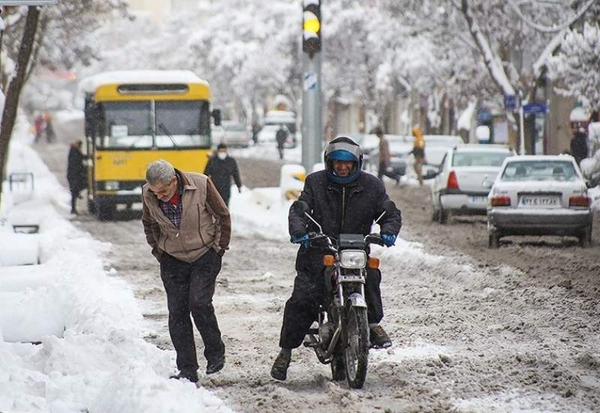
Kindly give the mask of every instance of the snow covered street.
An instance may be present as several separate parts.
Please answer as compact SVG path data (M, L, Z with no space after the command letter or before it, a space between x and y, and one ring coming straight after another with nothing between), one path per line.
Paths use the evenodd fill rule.
M278 188L246 189L241 195L234 192L231 204L234 231L231 249L225 256L215 295L215 307L228 351L225 370L211 377L203 376L204 360L200 360L200 389L167 378L174 370L174 354L168 332L165 297L157 266L145 242L140 219L100 222L88 214L66 221L68 196L34 159L26 165L46 184L54 211L43 214L53 221L41 230L42 263L38 266L2 267L2 330L7 341L7 325L14 330L31 331L11 318L15 307L24 308L28 294L45 294L49 298L30 301L45 304L63 317L53 316L51 311L24 313L30 316L45 313L44 320L61 320L67 329L42 336L41 345L0 342L2 373L0 377L0 411L104 412L225 411L223 403L205 391L210 391L233 410L252 412L309 411L321 412L410 411L573 411L595 411L599 404L600 376L598 285L597 244L587 252L569 244L560 248L533 241L521 248L506 246L494 258L477 237L485 223L470 219L441 228L433 225L424 206L426 191L411 186L389 187L391 195L403 210L405 224L398 245L374 252L382 258L384 307L386 314L383 324L395 341L392 349L372 351L365 389L357 391L331 381L329 366L320 365L311 350L302 348L295 352L286 383L275 382L268 373L276 353L283 308L293 285L296 247L288 242L286 230L287 203L280 201ZM64 128L63 141L54 145L38 145L38 152L58 179L63 179L68 138ZM242 162L242 176L263 175L277 164L266 161L260 163ZM22 273L30 273L36 287L22 291L28 280ZM33 159L26 144L22 148L25 159ZM202 344L199 335L195 336L201 354ZM13 297L9 306L5 297Z

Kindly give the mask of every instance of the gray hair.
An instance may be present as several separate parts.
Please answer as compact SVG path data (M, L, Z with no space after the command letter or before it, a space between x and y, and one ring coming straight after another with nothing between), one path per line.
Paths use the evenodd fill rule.
M153 162L148 165L146 173L146 179L149 184L154 185L160 183L162 183L166 185L170 183L172 179L175 175L175 170L173 166L168 162L164 160L160 159Z

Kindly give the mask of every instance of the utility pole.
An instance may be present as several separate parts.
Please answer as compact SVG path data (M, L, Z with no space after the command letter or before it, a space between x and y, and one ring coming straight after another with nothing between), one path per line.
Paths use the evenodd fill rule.
M320 0L303 0L303 36L302 41L303 51L302 55L303 67L303 93L302 110L303 114L302 125L302 163L307 173L312 172L313 166L320 161L322 149L322 109L321 86L321 49L322 45Z

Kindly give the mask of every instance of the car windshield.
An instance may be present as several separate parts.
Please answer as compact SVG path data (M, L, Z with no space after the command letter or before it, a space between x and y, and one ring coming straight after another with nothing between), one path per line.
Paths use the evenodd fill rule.
M500 167L507 156L511 155L507 152L505 153L493 152L455 152L452 159L452 166L461 167Z
M549 180L564 181L573 181L578 178L572 162L568 161L556 161L537 160L535 161L523 161L511 162L506 165L501 178L504 181L545 181Z
M102 106L102 115L103 119L102 130L97 137L97 146L107 148L146 148L157 147L162 148L185 147L210 147L208 102L200 101L158 101L153 103L148 101L132 102L105 102Z

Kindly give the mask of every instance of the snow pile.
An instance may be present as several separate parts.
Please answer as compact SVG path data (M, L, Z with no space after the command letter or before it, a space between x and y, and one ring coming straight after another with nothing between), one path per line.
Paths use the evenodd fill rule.
M3 250L7 256L20 256L21 238L30 237L39 241L40 265L0 267L0 411L39 412L163 412L230 411L222 401L203 388L197 389L194 384L167 379L175 371L172 352L161 350L143 340L141 312L128 284L105 273L99 254L109 247L73 227L57 210L67 211L69 196L30 148L23 143L28 137L12 143L9 158L8 174L17 168L35 173L35 189L24 196L12 196L4 202L0 216L4 225L1 229ZM29 218L39 224L39 235L12 234L11 223Z

